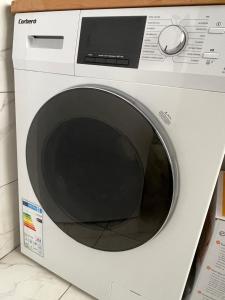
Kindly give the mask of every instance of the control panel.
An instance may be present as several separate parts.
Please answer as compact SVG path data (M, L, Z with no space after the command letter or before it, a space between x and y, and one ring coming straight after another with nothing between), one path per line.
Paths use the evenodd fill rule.
M199 74L205 74L209 73L217 76L225 74L225 18L219 10L219 6L212 6L210 11L210 7L191 7L188 13L184 14L185 8L178 15L176 11L179 8L174 8L174 12L172 15L164 14L165 10L160 14L149 14L147 18L139 68L141 69L179 72ZM220 6L220 10L225 11L224 6ZM161 12L158 8L157 13Z
M75 74L79 76L89 76L94 77L164 85L208 90L225 91L225 5L210 6L158 7L123 9L114 9L82 11L80 18L80 33L78 40Z

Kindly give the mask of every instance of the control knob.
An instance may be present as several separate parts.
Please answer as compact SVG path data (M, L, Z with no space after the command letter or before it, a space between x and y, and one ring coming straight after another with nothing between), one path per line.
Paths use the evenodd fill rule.
M180 52L184 47L186 43L187 39L186 33L184 29L181 27L177 25L169 25L169 26L163 29L160 34L158 42L161 49L165 54L170 55L174 55Z

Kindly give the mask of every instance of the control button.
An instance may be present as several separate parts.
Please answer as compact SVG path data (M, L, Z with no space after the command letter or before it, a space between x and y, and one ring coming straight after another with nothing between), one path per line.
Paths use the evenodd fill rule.
M219 58L219 53L213 52L207 52L203 53L203 58L208 59L215 59Z
M216 27L214 28L209 28L209 29L208 33L211 34L224 34L225 32L225 28L220 27Z
M101 64L105 64L106 63L106 59L105 58L97 57L95 61L97 63Z
M117 62L116 58L107 58L106 61L107 64L116 64Z
M95 62L95 58L93 57L86 56L85 58L85 62L90 63L94 63Z
M129 65L129 60L127 59L117 59L117 65Z

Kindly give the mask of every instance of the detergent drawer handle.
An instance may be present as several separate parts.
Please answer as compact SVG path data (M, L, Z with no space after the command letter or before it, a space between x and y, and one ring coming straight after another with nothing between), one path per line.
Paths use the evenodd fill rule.
M64 36L60 36L56 35L57 36L43 35L29 35L28 38L28 44L30 48L37 48L56 49L61 49L63 48Z

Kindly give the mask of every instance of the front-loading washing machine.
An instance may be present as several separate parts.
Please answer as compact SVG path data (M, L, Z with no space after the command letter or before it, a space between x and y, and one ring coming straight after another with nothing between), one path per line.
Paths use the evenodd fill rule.
M28 13L16 14L13 56L15 75L17 132L19 183L21 247L23 253L98 299L111 300L180 300L184 289L224 155L225 143L225 53L225 6L117 9Z

